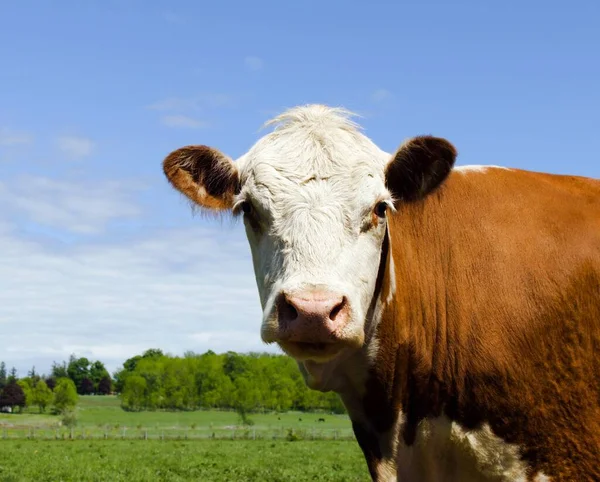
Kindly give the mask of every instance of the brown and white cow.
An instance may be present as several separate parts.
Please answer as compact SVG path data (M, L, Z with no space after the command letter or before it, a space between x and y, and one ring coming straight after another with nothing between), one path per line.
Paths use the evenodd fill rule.
M171 184L198 205L215 211L230 210L243 216L264 315L260 334L266 343L275 343L296 360L310 388L334 391L341 395L374 481L600 481L600 181L493 167L454 168L456 150L447 140L425 135L407 140L393 156L384 152L363 135L345 110L313 105L293 108L271 121L276 126L235 163L215 148L191 145L174 151L164 159L164 171Z

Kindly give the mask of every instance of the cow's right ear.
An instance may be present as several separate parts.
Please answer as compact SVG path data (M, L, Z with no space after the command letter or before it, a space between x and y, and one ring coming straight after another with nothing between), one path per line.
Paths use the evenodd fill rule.
M183 147L172 152L164 159L163 164L164 173L173 187L185 195L192 201L202 207L214 210L224 210L233 208L234 197L239 191L239 173L232 160L216 149L202 145L196 145Z

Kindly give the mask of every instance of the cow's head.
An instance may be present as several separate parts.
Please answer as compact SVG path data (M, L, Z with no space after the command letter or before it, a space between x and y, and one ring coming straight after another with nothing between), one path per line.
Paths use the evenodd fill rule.
M335 357L343 348L362 347L368 327L367 311L373 299L388 211L403 203L417 202L438 187L452 169L456 154L452 145L443 139L431 137L419 137L407 140L392 157L380 149L358 130L346 111L314 105L291 109L270 122L277 127L257 142L248 152L235 162L215 148L204 146L187 146L173 152L164 159L164 172L173 186L197 204L210 210L229 210L243 218L252 256L263 313L261 336L266 343L276 342L290 355L299 360L325 361Z

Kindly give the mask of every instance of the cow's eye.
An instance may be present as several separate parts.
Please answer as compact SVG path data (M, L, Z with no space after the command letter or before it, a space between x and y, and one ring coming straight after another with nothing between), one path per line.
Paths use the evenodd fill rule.
M374 211L377 216L381 218L385 217L388 206L389 205L385 202L380 202L376 204Z
M252 211L252 207L251 203L247 201L243 201L240 207L243 213L247 215L251 213Z

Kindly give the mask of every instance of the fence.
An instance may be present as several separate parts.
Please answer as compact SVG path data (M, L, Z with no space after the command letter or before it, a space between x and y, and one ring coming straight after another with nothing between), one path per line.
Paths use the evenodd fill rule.
M26 439L49 440L158 440L285 440L289 441L302 440L354 440L354 435L351 429L319 429L279 428L275 429L247 427L226 428L212 429L204 427L195 429L169 428L117 427L110 428L90 427L59 428L55 429L30 426L21 426L19 427L4 427L0 429L1 440L22 440Z

